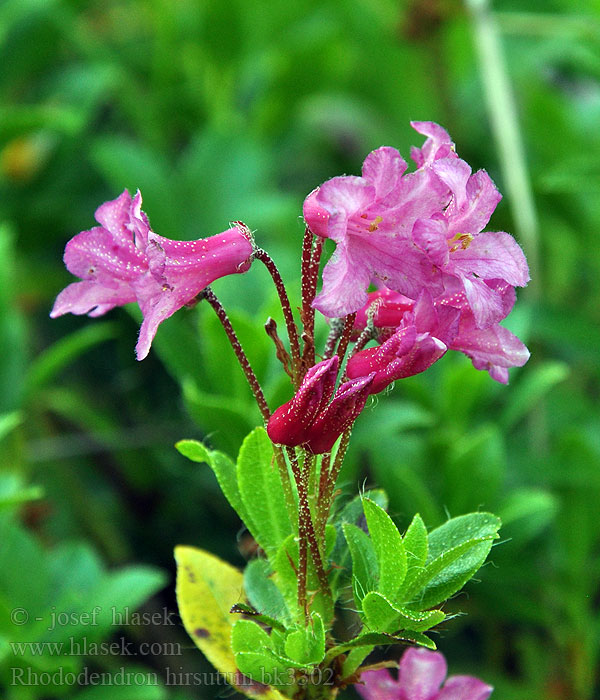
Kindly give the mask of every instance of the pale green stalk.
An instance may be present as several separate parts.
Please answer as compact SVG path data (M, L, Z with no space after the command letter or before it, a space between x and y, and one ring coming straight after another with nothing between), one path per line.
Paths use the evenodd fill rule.
M498 153L505 188L515 225L517 234L527 254L532 280L528 288L529 295L534 298L538 296L540 288L539 251L539 225L519 126L516 106L503 54L497 22L491 10L489 0L464 0L471 13L475 44L478 54L487 111Z

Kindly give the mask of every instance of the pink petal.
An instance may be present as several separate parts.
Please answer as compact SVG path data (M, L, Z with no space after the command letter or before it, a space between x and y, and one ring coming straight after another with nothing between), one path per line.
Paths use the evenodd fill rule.
M421 149L411 147L411 157L419 168L432 164L436 159L450 156L454 151L454 145L448 133L445 129L433 122L427 122L411 121L411 126L419 133L428 137Z
M319 188L315 197L316 203L330 214L327 236L338 242L342 241L346 235L346 225L349 218L367 208L375 199L376 194L374 186L361 177L349 176L331 178Z
M400 700L435 700L441 685L447 673L447 665L443 655L423 648L411 647L403 654L399 668L399 682L401 689Z
M448 263L449 259L449 249L447 237L448 231L448 227L445 220L431 218L429 219L420 219L415 222L412 233L413 240L417 246L422 249L434 265L442 267Z
M136 301L136 297L131 287L127 283L117 282L111 287L104 286L92 281L83 281L70 284L60 292L56 299L50 314L52 319L67 313L78 315L87 314L91 316L99 316L117 306Z
M368 154L363 164L362 173L363 178L375 187L376 195L377 199L381 199L397 188L400 183L403 174L407 168L407 164L396 149L389 147L382 147Z
M303 216L306 224L314 234L323 237L328 237L328 231L329 213L322 206L318 204L317 199L318 187L306 197L303 206Z
M381 203L387 210L379 212L383 217L382 227L387 223L388 227L394 230L395 234L405 237L409 237L416 219L427 219L436 214L440 214L449 201L450 192L447 186L429 169L417 171L404 176L397 191Z
M153 281L153 285L158 288L155 294L147 296L144 300L139 301L140 306L143 313L144 319L140 329L138 340L136 347L136 356L138 360L143 360L148 354L152 342L156 334L159 325L165 320L178 310L182 308L189 300L186 296L175 290L163 289Z
M378 670L367 671L362 674L360 679L362 683L355 684L354 687L360 696L365 700L399 700L399 689L398 682L393 679L391 673L386 669L380 669Z
M65 249L64 260L67 269L73 274L85 280L96 281L103 283L108 283L112 280L120 280L127 281L132 280L147 270L147 264L142 253L135 248L131 240L125 241L121 238L117 238L109 231L101 227L95 227L90 230L79 233L68 242Z
M527 263L522 250L511 235L503 232L486 232L476 235L465 249L460 248L451 254L452 265L457 270L464 273L470 272L486 279L501 279L513 286L525 286L529 280L529 273Z
M123 246L144 247L150 227L147 217L141 210L142 198L139 189L133 199L128 191L124 191L118 198L104 203L95 211L95 219Z
M493 691L493 688L475 677L467 676L450 676L447 680L442 689L438 695L436 700L487 700Z
M467 201L467 183L471 173L471 167L463 160L459 158L443 158L433 163L432 168L438 177L443 181L453 194L453 209L461 210Z
M503 308L502 297L497 291L486 284L484 280L470 276L461 276L466 297L478 328L485 328L497 322L503 318Z
M523 366L529 358L530 354L525 345L507 329L497 324L484 329L478 329L472 323L461 324L458 334L451 344L451 349L459 350L471 358L476 368L489 370L493 378L503 383L508 380L508 374L500 369L518 366Z
M326 265L322 272L323 285L322 292L314 299L313 306L326 316L330 318L342 317L359 309L367 300L366 290L370 281L369 269L363 264L356 261L343 244L338 244L336 251Z
M476 233L482 231L488 222L502 196L489 176L483 169L471 175L466 186L466 205L459 210L453 209L448 215L449 235L460 233Z

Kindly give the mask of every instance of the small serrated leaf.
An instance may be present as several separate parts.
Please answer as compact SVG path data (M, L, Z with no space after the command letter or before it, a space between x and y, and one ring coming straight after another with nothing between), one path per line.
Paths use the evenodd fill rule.
M363 600L363 611L367 625L371 629L378 632L397 632L407 630L413 632L423 632L445 620L445 614L439 610L429 610L422 612L415 612L394 604L382 594L375 592L370 592Z
M369 531L378 563L379 574L378 589L384 595L394 598L405 578L407 566L406 554L401 535L389 515L379 506L371 500L363 498L363 506Z
M423 521L419 514L416 514L413 519L403 538L407 559L407 572L404 583L405 588L409 586L416 576L423 568L427 559L428 551L428 537L427 530Z
M372 541L364 531L350 523L343 523L343 531L352 557L352 585L355 603L360 610L361 601L369 591L375 590L378 576L378 568L377 559Z

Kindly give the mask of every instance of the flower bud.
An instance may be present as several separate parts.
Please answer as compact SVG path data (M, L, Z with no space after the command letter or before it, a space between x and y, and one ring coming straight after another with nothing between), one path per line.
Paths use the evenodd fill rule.
M346 382L339 387L333 399L327 408L319 414L308 430L306 443L308 448L315 454L329 452L338 438L354 421L362 410L370 393L370 385L376 373L372 373L368 376Z
M336 354L333 358L318 363L307 372L298 391L292 399L278 408L272 415L267 426L267 432L270 438L274 443L290 446L296 446L306 442L309 428L317 415L329 402L333 394L339 365L339 359Z

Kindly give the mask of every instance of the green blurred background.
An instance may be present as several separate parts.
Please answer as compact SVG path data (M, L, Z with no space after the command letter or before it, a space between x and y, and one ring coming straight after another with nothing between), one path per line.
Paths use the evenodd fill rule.
M447 356L424 375L397 383L357 424L343 481L345 493L354 494L365 481L388 489L392 513L403 528L418 510L429 527L469 510L489 509L504 518L503 540L475 582L447 608L468 613L446 624L436 639L454 673L472 673L495 685L498 700L591 700L600 696L597 668L600 651L600 431L598 358L600 310L600 3L596 0L530 0L497 0L490 9L482 0L275 0L253 3L234 0L2 0L0 8L0 680L6 700L65 698L76 700L184 700L225 696L228 691L177 675L211 670L179 625L175 611L172 550L175 543L197 544L240 566L252 549L207 467L190 464L172 448L176 439L195 436L235 455L244 434L261 420L209 308L181 312L161 326L149 358L138 364L133 355L139 317L134 310L114 310L105 319L47 318L56 293L72 280L60 260L69 237L93 224L94 208L124 190L140 187L154 230L170 238L197 238L224 230L231 220L244 219L277 261L297 295L302 199L316 184L339 173L358 173L365 154L383 144L407 150L422 140L409 126L410 119L443 123L473 168L485 167L505 195L489 226L513 232L526 250L534 279L507 323L532 349L532 360L502 388L460 356ZM216 282L274 407L290 395L260 328L270 313L279 319L264 271L255 267L247 276ZM25 687L22 672L84 669L137 674L128 685L81 687L52 676ZM11 646L16 641L72 641L132 643L135 653L56 654ZM152 621L106 617L110 608L153 615ZM95 604L105 611L93 629L83 621ZM49 631L51 615L63 611L74 616ZM27 625L9 616L16 608L28 611Z

